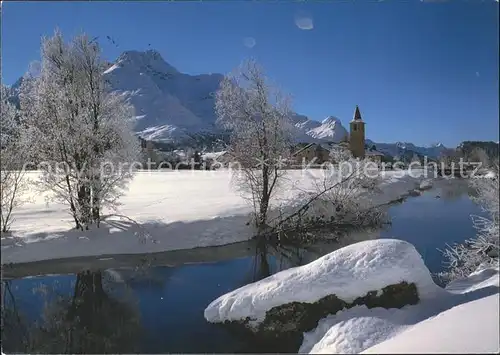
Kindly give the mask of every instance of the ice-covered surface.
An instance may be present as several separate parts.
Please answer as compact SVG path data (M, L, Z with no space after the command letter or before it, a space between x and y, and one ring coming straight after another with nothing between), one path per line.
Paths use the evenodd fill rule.
M227 170L217 171L164 171L140 172L136 174L126 194L121 200L122 205L118 209L117 214L133 219L137 224L127 219L112 217L97 230L85 231L73 231L73 222L66 206L53 202L46 202L47 193L33 190L30 194L33 201L15 210L11 234L1 240L3 262L22 262L80 256L155 252L226 244L246 240L253 235L253 229L245 224L249 221L250 206L231 186L231 172ZM283 203L295 197L300 191L314 189L316 180L321 178L321 170L315 169L308 172L297 170L288 171L287 181L276 199L277 203ZM393 197L419 181L406 175L402 177L393 173L389 173L385 176L384 191L379 197L383 202ZM148 234L152 238L141 244L138 237ZM27 175L32 179L36 179L39 173L31 172Z
M242 320L249 318L258 322L263 320L267 311L274 307L293 302L304 302L313 303L328 295L335 295L346 302L350 302L359 297L366 295L369 291L380 290L386 286L399 283L403 281L416 284L419 295L422 299L443 291L435 285L420 255L412 245L404 241L391 239L364 241L342 248L324 256L306 265L286 270L273 275L255 283L247 285L222 296L212 302L205 310L205 318L211 322Z
M498 300L499 270L490 268L477 271L465 279L455 281L448 286L445 291L428 295L419 304L398 309L385 309L379 308L369 309L364 306L360 306L331 315L319 321L317 328L310 332L304 334L304 340L299 353L359 353L365 351L369 353L418 353L429 352L433 353L446 352L480 352L485 350L493 351L498 348L491 347L492 343L498 345ZM482 333L486 338L474 336L474 330L464 337L470 327L479 323L483 325ZM451 348L449 340L458 337L465 342ZM428 338L431 342L423 347L419 343L426 343ZM486 310L490 315L480 313ZM475 313L474 318L469 315Z

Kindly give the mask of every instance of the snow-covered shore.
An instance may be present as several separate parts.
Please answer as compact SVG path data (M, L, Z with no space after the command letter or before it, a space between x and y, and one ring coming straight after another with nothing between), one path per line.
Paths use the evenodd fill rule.
M223 295L207 306L204 314L207 321L217 323L232 321L244 325L254 332L293 332L304 337L298 353L397 353L488 352L497 353L499 349L499 268L480 269L467 278L453 282L445 290L435 285L421 257L411 244L398 240L386 239L359 242L337 250L306 265L286 270ZM414 283L418 296L418 303L399 292L389 296L391 284L406 287ZM335 310L335 303L325 301L330 296L345 301ZM385 298L385 306L375 305L373 297ZM326 307L325 312L319 312L317 307ZM316 327L311 321L316 314ZM287 312L291 312L289 318L282 315ZM352 303L357 296L360 301Z
M53 202L46 202L46 193L33 190L30 194L32 201L18 208L13 215L12 233L2 239L2 263L11 263L84 256L143 253L222 245L248 240L253 234L252 226L246 225L249 220L250 206L232 187L230 170L214 171L157 171L137 173L116 214L128 217L110 217L99 228L88 231L76 231L66 206ZM376 196L377 203L383 203L396 199L419 185L423 178L411 177L406 172L385 172L381 193ZM276 202L281 203L293 198L301 191L314 189L315 182L321 174L320 170L311 169L307 171L293 170L289 172L287 181ZM29 172L29 177L34 180L39 175L35 172ZM140 238L147 234L149 239Z

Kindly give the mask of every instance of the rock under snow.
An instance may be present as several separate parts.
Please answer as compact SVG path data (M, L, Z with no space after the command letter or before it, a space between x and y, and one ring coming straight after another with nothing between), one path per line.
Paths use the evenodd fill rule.
M403 241L390 239L359 242L335 251L320 258L306 265L286 270L255 283L247 285L222 296L212 302L205 310L205 318L210 322L216 322L252 320L254 325L264 321L266 317L266 313L276 307L296 302L315 303L328 296L333 296L346 303L351 303L358 298L366 296L371 292L377 292L391 285L397 285L403 283L415 285L418 297L422 298L441 290L433 282L431 276L420 255L412 245Z

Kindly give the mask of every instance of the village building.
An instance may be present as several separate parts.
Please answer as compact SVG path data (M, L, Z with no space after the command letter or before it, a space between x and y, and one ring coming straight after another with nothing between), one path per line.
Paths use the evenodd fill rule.
M298 164L306 163L307 164L313 162L313 164L321 164L329 160L330 151L330 147L328 144L310 143L308 144L299 144L298 147L295 147L297 150L291 154L291 160Z
M378 151L374 150L366 150L365 153L365 158L370 160L380 165L382 163L383 159L385 156L384 154Z

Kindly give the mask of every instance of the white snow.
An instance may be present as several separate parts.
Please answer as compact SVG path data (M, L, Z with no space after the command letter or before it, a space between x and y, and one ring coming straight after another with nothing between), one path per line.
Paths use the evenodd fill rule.
M423 190L426 189L430 189L432 186L432 182L429 180L425 180L421 182L419 188Z
M31 202L16 209L13 215L12 233L1 240L3 262L21 262L81 256L155 252L225 244L248 240L254 233L252 227L245 225L249 220L250 206L231 185L231 173L228 169L215 171L163 171L137 172L127 192L120 201L122 205L114 212L105 210L105 214L118 214L127 217L138 223L119 217L110 217L99 228L88 231L73 231L74 224L66 206L55 202L46 202L47 193L34 190L30 193ZM276 203L286 203L302 191L314 188L316 179L321 176L321 170L313 169L309 171L292 170L287 173L289 179L276 199ZM382 194L378 198L382 202L395 197L398 191L402 192L419 181L406 175L387 174ZM151 237L144 243L139 243L139 237L146 235ZM35 181L39 173L29 172L29 177Z
M115 63L102 73L104 74L108 74L117 69L120 68L119 63Z
M149 140L160 140L167 136L170 137L178 137L176 136L182 137L185 133L179 130L178 127L171 125L162 125L158 126L152 126L145 129L136 133L144 139ZM143 119L147 115L141 115L140 118Z
M489 179L493 179L496 178L496 173L493 171L488 171L485 175L484 177Z
M489 268L481 269L481 266L477 271L468 276L467 278L453 281L446 286L446 290L452 293L463 294L471 292L479 289L483 289L489 287L500 287L500 281L499 274L498 270Z
M403 241L391 239L364 241L342 248L324 256L306 265L282 271L255 283L247 285L222 296L212 302L205 310L205 318L210 322L219 322L245 319L249 318L258 322L263 320L267 311L274 307L292 302L304 302L313 303L326 296L334 294L339 298L347 302L352 302L357 298L365 295L370 291L377 291L389 285L402 282L415 283L421 298L428 297L442 290L435 285L420 255L412 245Z
M398 317L403 320L404 311L400 309L387 309L379 308L369 309L365 306L357 306L350 309L338 312L337 314L329 316L319 321L318 326L315 330L304 334L304 341L298 353L324 354L339 353L358 353L369 347L387 339L396 333L407 327L404 323L398 321Z
M319 321L317 328L310 332L304 334L304 340L299 352L306 353L396 353L491 352L498 351L498 320L499 308L498 304L499 270L490 268L477 271L465 279L456 281L447 286L445 291L426 295L419 304L398 309L385 309L379 308L369 309L364 306L355 307L327 317ZM484 326L479 337L472 328L480 323ZM457 336L463 341L455 344L449 342ZM470 313L475 313L475 317L471 317Z
M391 353L488 353L498 353L500 349L499 297L498 293L493 295L459 305L443 312L432 318L423 321L394 337L370 348L363 352L372 354Z

